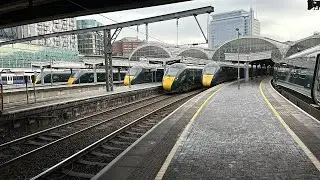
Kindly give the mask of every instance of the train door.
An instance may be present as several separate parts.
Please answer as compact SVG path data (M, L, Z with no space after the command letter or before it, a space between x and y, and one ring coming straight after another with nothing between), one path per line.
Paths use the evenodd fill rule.
M13 84L13 76L12 75L8 75L7 78L7 84Z
M314 101L314 103L318 104L319 106L320 104L320 54L318 54L317 57L315 69L314 74L312 89L312 97Z

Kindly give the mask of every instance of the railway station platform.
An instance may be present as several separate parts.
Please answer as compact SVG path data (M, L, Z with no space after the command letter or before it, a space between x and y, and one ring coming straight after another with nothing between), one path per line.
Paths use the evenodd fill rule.
M114 86L114 91L112 91L106 92L105 87L102 87L95 90L94 89L90 89L86 91L78 90L78 92L68 93L62 94L64 93L58 94L49 98L40 99L35 103L33 99L30 99L30 103L28 105L26 102L20 103L15 103L5 104L4 111L3 115L4 114L10 114L15 113L21 111L30 110L47 106L62 104L69 102L78 101L97 97L101 96L105 96L126 92L134 91L138 90L151 88L156 87L160 87L162 83L144 83L146 84L141 84L133 85L129 88L128 86ZM49 89L53 87L45 87L45 89ZM62 86L62 88L64 87L66 86ZM60 87L56 87L54 88L58 88Z
M87 91L83 92L79 91L70 94L58 95L53 98L42 100L35 103L30 100L30 104L22 103L24 104L14 104L6 105L0 117L0 142L5 142L9 139L16 138L53 126L67 122L73 119L87 116L108 108L111 108L118 105L147 97L151 95L160 94L162 85L160 83L147 83L143 84L132 85L130 88L127 86L114 86L114 91L110 91L108 92L104 89Z
M320 122L292 104L274 90L270 83L271 78L267 77L260 79L256 79L242 84L239 90L236 83L227 83L208 89L187 102L163 120L143 136L97 174L93 179L175 179L301 179L320 179Z
M69 85L65 83L63 84L53 84L51 87L51 84L44 84L46 85L37 84L34 88L32 84L28 84L28 92L26 89L25 84L13 85L3 85L3 102L5 107L12 105L27 104L27 93L28 95L29 102L34 102L35 98L38 102L41 101L45 101L56 98L57 96L61 96L71 95L75 93L88 91L92 91L101 90L105 89L105 83L98 82L100 83L91 83L75 84ZM123 81L115 81L114 84L116 86L123 85ZM36 94L36 96L33 95Z

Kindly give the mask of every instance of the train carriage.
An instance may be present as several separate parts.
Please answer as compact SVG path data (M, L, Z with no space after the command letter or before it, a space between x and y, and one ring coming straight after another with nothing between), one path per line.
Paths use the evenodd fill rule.
M314 103L320 105L320 88L319 84L320 78L319 79L320 73L319 63L320 46L316 46L290 56L275 64L274 73L274 84L279 87L288 89L293 91L301 95L308 101L310 100Z
M157 67L149 66L151 67L145 66L134 66L130 68L126 74L124 80L124 85L131 85L144 83L157 82L161 82L164 72L164 68L162 67Z
M203 68L202 77L202 83L203 87L211 87L223 82L229 81L237 79L238 75L238 66L239 65L230 63L224 62L223 63L217 62L213 62L208 64ZM244 68L245 68L243 64L239 64L240 72L240 78L244 78ZM251 72L251 70L249 74L250 76Z
M203 67L201 66L192 66L185 64L179 63L178 63L168 66L164 74L162 83L164 91L169 92L185 92L189 91L193 89L200 88L202 87L201 80L202 71Z
M68 84L72 84L89 83L94 83L94 70L90 70L92 69L88 70L80 70L76 71L72 74L68 80ZM106 80L105 70L103 69L98 69L96 70L97 78L97 82L105 82ZM120 80L118 76L119 76L118 71L114 71L113 74L113 81L122 81L124 78L126 72L122 71L120 71Z

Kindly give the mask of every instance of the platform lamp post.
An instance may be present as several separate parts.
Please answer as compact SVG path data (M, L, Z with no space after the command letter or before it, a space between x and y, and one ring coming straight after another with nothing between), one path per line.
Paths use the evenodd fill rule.
M238 46L238 51L237 55L238 65L238 74L237 78L238 84L238 89L240 89L240 69L239 54L239 44ZM239 41L239 34L240 36L239 28L236 28L238 39Z

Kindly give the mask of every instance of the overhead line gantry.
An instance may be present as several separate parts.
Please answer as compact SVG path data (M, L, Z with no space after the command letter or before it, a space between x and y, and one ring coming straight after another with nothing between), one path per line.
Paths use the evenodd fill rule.
M118 23L102 26L90 28L60 32L53 33L42 35L18 39L2 42L0 42L0 46L16 43L24 42L29 41L46 38L69 35L73 35L86 33L91 32L103 31L104 39L104 49L105 59L106 81L106 91L113 91L112 55L112 43L117 37L122 29L126 27L135 26L145 24L147 27L149 23L153 23L157 22L183 18L184 17L194 16L201 31L203 32L201 27L197 20L196 15L214 12L214 7L210 6L205 7L178 12L162 15L141 19ZM115 29L114 33L111 35L111 29ZM146 33L146 37L148 37L148 33ZM208 40L204 35L206 41Z

